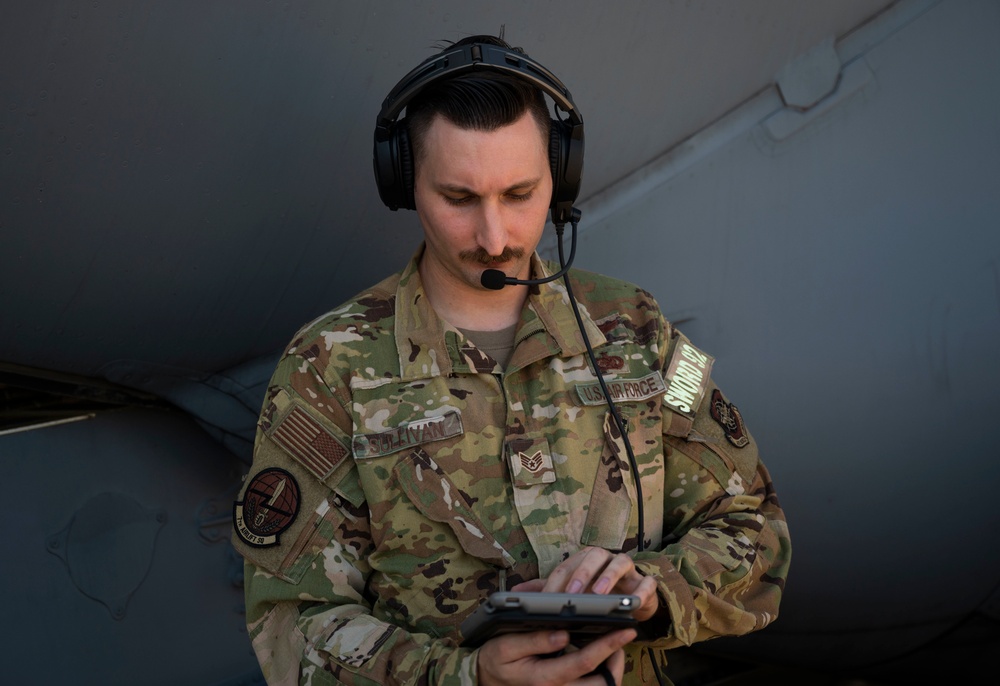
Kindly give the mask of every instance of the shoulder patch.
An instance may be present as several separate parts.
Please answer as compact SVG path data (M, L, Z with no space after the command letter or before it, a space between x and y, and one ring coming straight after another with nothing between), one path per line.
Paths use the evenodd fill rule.
M349 453L348 449L326 428L305 410L294 403L290 410L281 417L279 421L270 428L269 435L271 439L281 446L293 457L320 480L327 479Z
M714 358L702 352L692 345L685 336L680 335L669 364L666 375L667 389L664 395L664 402L669 408L693 419L709 386L711 369L714 362Z
M742 448L749 444L749 438L741 415L737 407L727 401L719 390L715 389L711 395L710 410L711 416L722 428L729 442L737 448Z
M234 529L241 540L253 547L268 547L278 545L279 535L290 527L298 514L301 496L298 484L293 476L287 471L277 468L269 468L257 473L251 480L245 491L244 500L235 502L233 511Z

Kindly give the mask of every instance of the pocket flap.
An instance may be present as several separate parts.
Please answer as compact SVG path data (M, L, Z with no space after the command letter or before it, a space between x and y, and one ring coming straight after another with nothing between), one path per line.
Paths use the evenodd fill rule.
M407 497L429 519L449 526L465 552L497 566L512 568L515 561L499 544L469 507L463 494L430 456L423 449L417 448L394 466L393 471Z

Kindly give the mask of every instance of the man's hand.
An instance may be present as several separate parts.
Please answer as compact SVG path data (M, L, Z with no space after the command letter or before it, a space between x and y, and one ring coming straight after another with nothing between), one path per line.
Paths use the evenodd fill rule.
M634 629L625 629L606 634L583 647L554 657L545 657L569 647L569 634L565 631L543 631L507 634L492 638L479 648L478 661L478 682L485 686L523 685L542 686L606 686L607 680L599 674L586 677L604 663L616 684L620 684L624 673L625 659L622 647L637 637Z
M615 554L601 548L587 547L572 555L555 568L547 579L535 579L512 586L513 591L532 591L577 593L586 592L598 594L618 593L636 595L641 599L641 607L632 614L640 622L650 619L659 607L655 580L638 572L632 559L627 554Z

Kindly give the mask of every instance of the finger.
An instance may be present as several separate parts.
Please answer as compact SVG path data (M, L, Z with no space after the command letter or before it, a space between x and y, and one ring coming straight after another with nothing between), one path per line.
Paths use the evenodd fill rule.
M625 667L625 655L623 649L619 649L609 657L605 664L616 684L621 684L623 679Z
M652 579L643 574L636 569L633 561L626 556L622 556L625 560L617 559L614 562L614 567L610 571L606 570L604 575L609 575L612 573L621 573L615 583L614 588L615 592L640 595L640 591L647 579Z
M511 587L510 591L523 592L537 592L543 590L545 583L545 579L533 579L527 581L521 582Z
M649 578L632 568L631 570L626 570L621 576L614 580L614 585L607 591L622 594L627 594L636 595L642 597L643 593L649 593L650 587ZM615 574L619 573L621 569L606 570L595 583L595 593L598 585L602 580L606 579L611 580ZM653 583L653 588L655 588L655 583Z
M619 649L603 662L589 675L579 682L579 686L616 686L622 682L624 671L625 662L624 651Z
M498 663L506 663L515 662L532 656L545 655L561 650L569 644L569 632L561 631L541 631L505 634L492 638L482 646L481 651L486 651L491 659L495 658Z
M558 591L563 589L570 593L578 593L586 590L612 557L612 553L600 548L589 547L580 551L558 566L550 575L546 584L546 590Z
M569 634L564 631L539 631L521 634L508 634L495 637L487 641L478 649L477 662L480 684L505 684L528 683L537 665L543 665L549 661L540 656L558 652L569 645ZM566 679L560 681L550 680L550 683L564 683Z
M559 674L568 680L585 676L595 672L603 663L608 662L608 667L612 677L616 675L617 683L620 683L624 668L624 654L621 649L636 637L636 631L628 629L610 633L588 644L579 650L565 655L556 659L564 665L569 665L570 671ZM597 675L596 681L591 677L580 683L603 685L603 677Z
M565 560L554 568L546 578L543 590L547 592L562 592L566 591L568 580L580 563L582 556L580 551Z
M633 560L625 554L617 554L611 558L600 572L600 576L594 582L592 587L593 593L602 594L610 592L621 581L632 582L632 586L638 586L641 581L641 577L635 569Z
M645 576L635 571L619 581L611 591L617 593L634 595L639 598L640 604L633 614L638 621L644 621L653 615L659 609L659 601L656 580L652 577Z
M659 598L657 594L657 585L655 579L651 577L640 575L641 579L637 585L625 584L624 586L631 588L620 588L619 592L626 593L638 596L640 600L639 608L633 612L633 616L640 621L645 621L654 615L659 608Z

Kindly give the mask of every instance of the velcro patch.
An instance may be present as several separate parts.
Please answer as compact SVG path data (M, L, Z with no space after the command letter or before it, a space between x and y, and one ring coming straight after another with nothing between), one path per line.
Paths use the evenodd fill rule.
M617 402L626 401L638 401L645 400L663 393L667 390L662 377L658 372L654 372L644 377L636 379L618 379L604 381L608 391L613 401ZM607 403L598 381L577 385L576 390L581 402L586 405L599 405Z
M379 649L392 635L396 628L392 625L383 625L373 618L362 616L348 616L334 623L328 632L329 638L325 649L340 661L355 668L360 668L377 655Z
M714 358L700 351L682 335L677 344L667 370L667 389L663 400L669 408L690 418L694 417L703 399L708 387Z
M305 410L298 406L294 406L276 425L271 426L270 438L280 445L292 456L320 480L326 479L349 453L345 445Z
M359 459L383 456L425 443L445 439L464 433L460 412L453 410L442 415L405 423L389 431L373 434L361 434L354 437L352 445L355 457Z

